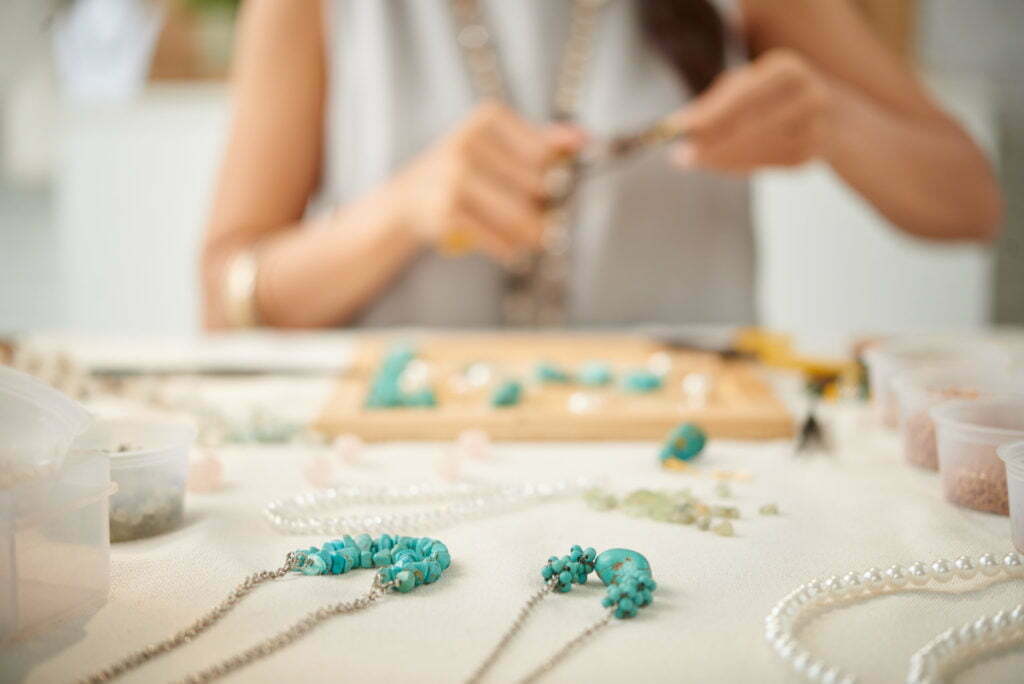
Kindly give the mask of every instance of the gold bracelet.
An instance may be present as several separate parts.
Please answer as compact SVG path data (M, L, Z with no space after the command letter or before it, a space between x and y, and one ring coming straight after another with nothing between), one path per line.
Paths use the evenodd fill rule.
M255 289L258 272L258 265L254 249L242 249L234 254L227 263L223 284L223 304L227 325L232 328L244 328L257 327L260 323L255 300Z

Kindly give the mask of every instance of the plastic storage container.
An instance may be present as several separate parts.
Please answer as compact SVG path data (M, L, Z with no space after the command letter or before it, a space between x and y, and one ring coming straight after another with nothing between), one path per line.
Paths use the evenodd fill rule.
M5 577L0 584L0 642L32 634L57 621L95 610L106 601L109 585L108 499L114 488L110 480L108 458L101 453L67 458L58 476L25 482L9 489L0 490L0 566Z
M1014 545L1018 551L1024 553L1024 442L1016 442L999 447L998 454L1005 464L1007 475L1010 514L1011 518L1011 535Z
M938 470L938 461L935 426L929 412L932 407L950 399L976 399L1001 395L1024 394L1024 374L1010 374L985 368L975 368L959 366L950 368L930 368L905 371L897 375L892 382L893 391L899 405L900 431L904 456L907 462L918 467L934 470Z
M929 367L943 367L960 366L998 370L1008 368L1010 361L1008 354L999 346L985 341L925 339L889 339L868 349L864 354L868 370L872 401L881 422L887 427L894 429L898 427L900 418L899 406L891 384L894 377L904 371Z
M936 429L940 473L945 497L955 504L978 510L1005 515L1009 514L1006 469L996 452L998 446L1024 440L1024 397L994 397L974 400L952 400L932 408L931 413Z
M196 437L196 428L188 424L123 419L98 422L74 444L76 453L104 453L110 456L111 477L119 489L110 501L110 540L115 543L156 535L176 528L183 521L188 456Z

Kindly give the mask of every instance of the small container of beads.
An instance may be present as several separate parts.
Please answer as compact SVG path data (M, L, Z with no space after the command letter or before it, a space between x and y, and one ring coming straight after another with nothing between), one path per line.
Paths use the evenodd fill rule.
M965 366L998 370L1005 369L1009 364L1009 356L1000 346L980 340L976 341L933 339L898 338L882 342L868 349L864 354L868 370L872 401L880 421L886 427L897 430L900 420L900 408L892 386L893 379L901 372L920 368Z
M904 457L909 464L931 470L938 470L938 459L935 426L930 414L930 408L950 399L974 399L1007 394L1024 394L1024 376L1009 374L982 367L959 366L948 368L929 368L904 371L893 378L892 387L898 403L900 417L899 424Z
M190 424L125 419L100 421L75 444L76 450L109 453L112 479L119 488L110 503L110 542L122 542L148 537L169 531L180 525L184 517L184 503L189 453L196 439L197 429Z
M997 450L1000 458L1004 461L1006 469L1011 525L1011 535L1013 543L1017 550L1024 553L1024 441L1002 445Z
M1024 397L998 396L973 400L951 400L931 408L931 415L935 423L940 474L945 498L954 504L981 511L1008 516L1009 510L1006 467L995 451L1002 445L1024 440Z

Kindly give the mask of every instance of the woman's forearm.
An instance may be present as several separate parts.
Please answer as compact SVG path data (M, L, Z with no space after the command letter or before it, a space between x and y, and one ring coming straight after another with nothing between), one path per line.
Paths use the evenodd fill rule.
M324 217L276 233L257 245L257 274L253 296L259 320L264 325L282 327L314 327L343 324L349 321L386 286L419 249L419 240L405 228L386 191L381 189ZM208 245L206 264L209 292L221 292L226 264L239 247L235 244L218 249L216 245ZM226 325L223 302L211 301L207 307L207 326L217 328Z
M1002 208L998 187L988 163L974 143L951 121L921 121L911 117L891 112L849 87L835 84L831 124L825 148L825 158L843 178L894 223L912 234L938 239L988 240L995 236L1001 219Z

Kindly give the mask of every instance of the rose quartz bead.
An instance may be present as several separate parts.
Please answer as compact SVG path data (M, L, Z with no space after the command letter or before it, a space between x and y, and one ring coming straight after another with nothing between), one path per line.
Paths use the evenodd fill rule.
M223 465L220 459L214 454L206 452L200 458L190 461L187 482L187 491L198 493L208 493L216 491L223 487Z
M305 465L303 469L303 473L306 480L315 487L320 488L324 488L328 487L332 484L334 471L334 466L330 459L324 454L317 454L310 459Z
M360 459L365 446L363 440L355 434L346 434L338 437L332 442L332 448L335 455L344 465L354 465L358 463Z
M463 456L477 460L484 460L490 458L491 454L491 442L489 436L485 431L478 429L468 429L461 432L458 436L456 442L456 448Z

